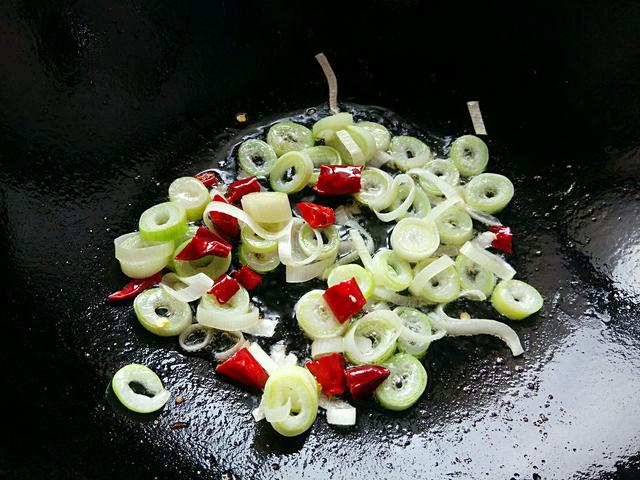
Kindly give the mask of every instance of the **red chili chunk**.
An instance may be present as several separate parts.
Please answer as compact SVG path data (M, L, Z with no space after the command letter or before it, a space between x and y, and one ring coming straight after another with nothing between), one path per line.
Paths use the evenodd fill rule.
M210 217L217 231L218 231L227 238L237 238L240 234L240 229L238 221L235 217L221 212L210 212ZM229 203L223 196L216 194L213 199L214 202L218 202Z
M231 245L224 239L215 233L204 227L199 227L191 241L181 250L175 258L176 260L185 261L198 260L208 255L212 255L220 257L227 257L232 249Z
M309 202L301 202L296 205L303 219L313 228L325 228L334 224L335 220L335 211L331 208Z
M347 386L352 396L355 400L359 400L369 395L390 375L390 371L383 367L376 365L360 365L360 366L349 368L344 371Z
M228 186L227 195L228 201L231 203L235 203L239 201L243 196L249 193L260 192L261 188L256 176L250 177L235 181Z
M196 175L195 174L195 178L202 182L205 187L209 188L219 183L217 176L212 171L205 171L207 172L202 172Z
M241 349L229 358L215 368L215 371L224 375L246 386L254 388L263 389L268 378L268 374L264 369L255 359L246 347Z
M324 394L328 396L339 395L345 392L346 388L346 381L344 373L345 363L344 356L340 353L332 353L321 357L316 360L307 362L306 367L314 376L322 388Z
M339 322L344 323L350 318L361 310L365 304L366 300L361 291L354 277L350 279L336 284L328 288L323 294L324 299Z
M238 281L242 286L248 290L253 290L262 281L262 276L252 270L247 266L243 265L241 269L237 270L232 273L232 277Z
M162 279L162 271L160 271L150 277L142 279L132 279L120 290L111 294L107 298L111 301L130 299L134 297L151 286L160 283Z
M488 229L491 232L495 234L495 239L492 241L491 246L500 251L507 254L512 254L512 239L513 235L511 229L507 226L502 225L500 226L489 226Z
M214 295L220 304L224 304L230 300L240 289L240 285L238 281L226 274L222 274L215 282L212 288L207 292Z
M319 178L317 184L313 187L315 191L321 194L336 195L358 193L361 189L361 174L363 166L321 165Z

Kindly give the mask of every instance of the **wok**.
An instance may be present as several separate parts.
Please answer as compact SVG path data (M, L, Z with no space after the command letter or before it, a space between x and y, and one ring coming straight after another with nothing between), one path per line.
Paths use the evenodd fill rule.
M9 0L0 6L3 80L0 84L1 218L4 277L2 371L4 410L0 473L3 478L29 479L198 478L484 478L631 479L640 477L640 182L640 6L635 2L555 2L551 8L539 3L478 2L472 6L413 1L327 2L175 2L138 0L133 2ZM291 112L324 105L325 82L312 55L324 50L339 76L341 101L384 106L429 134L443 137L472 132L465 101L479 99L488 129L493 169L513 177L517 194L502 218L516 231L513 262L521 277L539 287L546 300L541 314L514 325L527 352L516 360L493 338L447 339L433 345L426 361L429 378L427 393L412 410L399 414L378 411L372 404L361 406L356 428L334 428L320 418L308 434L291 440L276 436L267 424L254 424L249 415L258 397L214 375L209 358L182 355L175 342L147 335L137 324L129 306L107 304L103 299L125 281L113 258L112 238L134 228L140 212L163 198L170 180L223 162L229 145L252 126ZM134 360L154 367L172 393L185 396L183 405L169 404L159 415L139 416L126 414L108 392L109 379L119 367ZM286 312L293 300L265 295L265 303ZM247 112L248 127L235 121L236 112ZM187 429L171 430L168 424L186 421Z

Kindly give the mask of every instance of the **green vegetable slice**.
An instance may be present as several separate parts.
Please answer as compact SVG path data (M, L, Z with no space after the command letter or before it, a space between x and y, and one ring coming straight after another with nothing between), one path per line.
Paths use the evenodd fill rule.
M417 402L420 397L425 391L427 383L427 373L422 364L414 356L404 353L400 353L395 355L382 365L390 370L391 374L385 380L374 392L375 399L385 408L396 411L401 411L407 409Z
M476 263L464 255L457 255L455 262L455 267L459 274L461 289L466 290L481 290L488 298L494 289L496 282L496 278L494 274Z
M446 245L460 246L472 238L473 234L473 223L471 218L463 208L459 207L454 207L448 209L434 220L440 236L440 241Z
M375 140L372 134L366 129L356 125L349 126L345 129L351 136L363 152L364 160L365 163L369 161L375 154L377 150Z
M158 410L162 408L170 398L169 392L164 389L162 382L158 376L146 366L138 364L130 364L123 367L113 376L111 384L115 395L126 408L135 412L142 413L150 413Z
M271 422L272 427L279 433L284 436L290 437L299 435L308 430L316 419L318 407L318 392L315 386L315 380L307 369L297 366L285 366L278 369L270 375L265 385L262 400L263 409L275 409L290 402L290 411L288 416L283 420Z
M238 252L238 259L242 264L246 265L253 270L259 273L267 273L277 268L280 264L280 262L277 249L273 250L274 251L260 252L253 251L244 243L240 245Z
M400 333L402 325L397 315L389 310L377 310L368 313L354 322L344 337L345 354L348 361L355 364L378 364L389 358L396 351L396 341Z
M399 350L421 359L426 353L431 342L432 329L431 324L427 315L413 308L407 307L398 307L392 311L397 314L405 328L417 335L405 335L404 331L400 335L398 342L398 346Z
M152 333L161 336L177 336L192 323L192 312L188 303L178 300L169 294L164 289L158 288L152 288L144 291L137 296L134 301L134 310L139 321L143 327Z
M533 287L527 283L522 281L512 279L501 281L495 288L491 297L491 302L494 307L499 313L512 320L520 320L525 318L540 310L543 304L543 299L539 292Z
M424 284L416 286L412 285L411 290L414 295L428 302L435 303L448 303L458 298L460 291L460 285L459 276L453 264L430 278ZM417 264L414 270L416 277L433 259L428 259Z
M380 249L372 259L372 271L377 285L384 286L396 292L406 289L413 279L413 273L409 263L392 250L386 249Z
M283 155L278 159L273 167L269 178L271 186L275 191L289 194L297 192L307 186L313 173L313 162L306 152L298 151L294 152L292 151Z
M433 222L417 218L404 218L397 223L392 232L390 238L390 242L394 252L406 261L413 262L417 262L426 259L435 252L440 243L440 238L437 229Z
M391 138L389 131L382 125L378 123L366 121L357 122L356 126L363 128L369 132L373 137L376 145L376 149L380 151L386 151L389 147L390 142Z
M267 136L267 142L273 149L278 157L292 151L299 151L314 145L312 132L304 126L288 121L275 123L269 130Z
M361 266L353 264L334 267L329 274L327 281L329 287L341 282L350 280L351 278L355 278L356 282L365 298L369 298L373 294L375 287L374 279L372 274Z
M323 241L323 246L320 254L317 259L320 260L335 256L338 250L340 239L338 231L336 227L332 225L331 227L315 229L322 235ZM300 248L305 255L309 256L316 251L318 243L313 229L306 222L298 231L298 241Z
M188 221L194 221L201 220L204 210L209 202L211 201L208 190L200 181L193 177L182 177L173 181L169 188L169 197L170 201L179 204L185 208Z
M322 297L324 290L312 290L301 297L295 305L295 314L299 326L308 337L312 339L336 337L342 334L346 328L347 324L340 324L331 311Z
M464 193L467 204L473 208L491 214L501 211L512 199L514 192L514 188L512 182L506 177L502 175L489 173L483 173L471 179L465 187Z
M332 138L336 131L344 129L348 126L353 124L353 117L350 113L342 112L337 114L325 117L317 121L312 128L313 137L317 139L322 139L326 142Z
M392 138L390 145L390 152L394 163L398 169L405 171L414 168L418 168L423 166L432 159L432 155L428 146L423 142L415 137L407 136L397 136Z
M175 250L173 258L173 267L178 276L185 277L189 277L201 273L208 275L211 279L215 280L229 269L231 262L231 253L226 257L221 257L209 255L197 260L188 261L184 260L176 260L175 258L186 246L190 240L186 240Z
M277 250L277 242L270 240L266 240L256 234L249 225L244 225L241 230L241 239L242 243L248 251L259 253L268 253Z
M450 155L461 175L469 177L477 175L483 172L487 166L489 154L487 145L479 138L473 135L465 135L455 140L452 145Z
M271 145L261 140L255 139L249 139L241 144L238 150L238 159L241 169L245 171L248 175L265 176L269 175L277 159L277 155Z
M182 205L172 202L166 202L154 206L146 210L141 216L139 222L139 230L143 238L152 241L158 241L162 242L176 239L183 235L187 229L187 214L185 209Z
M429 171L448 184L452 186L458 185L460 177L459 171L451 160L439 159L434 159L426 164L424 168ZM434 196L442 196L443 192L427 178L421 175L419 179L421 187L428 193Z

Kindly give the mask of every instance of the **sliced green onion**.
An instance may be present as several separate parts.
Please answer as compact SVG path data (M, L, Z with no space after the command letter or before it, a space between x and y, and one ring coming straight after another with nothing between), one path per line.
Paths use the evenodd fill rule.
M275 123L269 130L267 136L267 142L274 150L278 157L292 151L299 151L314 145L312 132L304 126L287 121Z
M452 145L450 155L457 168L462 175L468 177L480 174L484 171L487 165L489 154L487 145L479 138L473 135L465 135L456 139Z
M421 301L412 296L401 295L395 292L384 287L376 287L374 291L374 295L376 300L383 300L390 303L397 305L406 306L415 306L420 303L422 303Z
M397 315L389 310L377 310L366 314L354 322L344 337L345 354L349 362L356 364L377 364L383 362L391 356L396 351L396 341L400 334L402 326L401 322Z
M380 249L373 258L371 264L371 271L373 274L377 285L384 286L395 292L402 291L408 287L413 279L413 272L409 263L392 250L386 249Z
M311 354L312 358L316 358L323 355L330 353L340 353L344 351L344 343L342 337L330 337L328 338L318 338L313 341L311 347Z
M426 218L426 220L436 222L438 218L455 205L458 205L462 203L461 199L451 198L453 199L448 199L441 202L431 209Z
M201 272L214 280L227 271L231 263L231 253L226 257L220 257L212 255L208 255L200 259L188 261L186 260L176 260L175 258L186 246L190 240L187 240L174 251L173 267L178 276L183 277L191 277Z
M115 252L115 256L119 260L123 273L131 278L147 278L158 272L169 264L173 251L173 242L154 242L146 240L137 232L133 232L119 237L114 240Z
M506 177L502 175L489 173L483 173L471 179L464 189L465 201L473 208L491 214L498 212L505 208L512 198L514 193L514 188L512 182Z
M522 281L512 279L500 282L495 288L491 297L491 302L494 307L499 313L512 320L520 320L525 318L540 310L543 304L543 298L536 289L527 283Z
M311 159L315 167L319 167L322 165L339 165L342 163L339 152L335 149L326 145L319 145L321 146L316 146L305 149L304 151Z
M425 390L427 385L427 373L423 366L414 356L404 353L400 353L395 355L383 364L381 364L392 372L375 391L374 396L378 403L389 410L400 411L407 409L416 403Z
M212 330L214 333L214 338L212 341L215 361L222 362L230 357L235 353L246 345L247 343L242 333L238 331L235 332L231 331L230 332L224 331Z
M313 137L316 139L322 139L326 142L332 138L336 131L345 129L348 125L353 125L353 118L352 114L346 112L342 112L337 114L325 117L317 121L312 128Z
M464 255L457 255L455 265L460 277L461 288L467 290L479 290L488 297L494 289L496 283L496 279L494 274L468 258Z
M278 240L278 253L279 259L284 265L291 266L299 266L306 265L318 259L323 250L323 240L322 235L319 229L311 229L310 232L314 236L316 241L315 246L309 241L307 246L308 256L305 258L302 257L303 252L299 244L299 232L306 224L302 219L296 218L290 224L289 233Z
M277 161L273 167L269 178L271 186L276 192L283 192L287 194L298 192L308 185L310 178L313 173L313 163L308 154L302 151L291 151L281 156Z
M515 331L506 324L493 320L470 318L472 319L461 320L447 316L443 309L443 305L439 305L429 316L432 324L436 329L446 331L448 336L466 336L482 334L492 335L501 339L510 349L513 356L519 356L524 352L519 339Z
M209 191L200 181L193 177L182 177L173 181L169 187L169 197L170 201L179 204L185 208L188 221L195 221L201 219L203 213L206 206L210 201Z
M458 298L460 290L460 284L458 275L453 262L449 257L445 255L433 261L427 260L416 265L415 270L415 276L410 288L411 293L429 302L436 303L448 303Z
M374 137L368 130L356 125L346 127L346 130L359 146L363 153L365 163L369 161L373 157L377 150L376 143Z
M474 301L484 301L488 298L487 297L481 290L473 289L468 289L460 291L459 298L467 298Z
M284 419L270 422L273 428L283 436L291 437L301 434L311 427L317 415L318 405L318 392L315 386L315 381L309 371L299 366L287 366L279 369L270 375L265 385L261 403L265 412L270 411L281 405L290 404L289 412Z
M369 132L373 137L376 145L376 149L380 151L386 151L389 147L390 142L391 138L389 131L382 125L378 123L366 121L361 121L356 124L356 126L363 128Z
M176 299L160 288L148 289L137 295L134 301L134 310L141 325L150 332L160 336L174 336L178 335L192 323L192 314L191 309L188 303Z
M349 165L365 165L365 154L360 146L347 130L338 130L332 138L328 142L329 145L338 151L344 164Z
M144 365L136 364L129 364L118 370L112 379L111 385L116 396L127 409L140 413L149 413L154 412L162 408L170 398L169 392L165 390L161 380L154 372ZM132 388L132 384L136 384L140 386L144 389L144 393L138 393Z
M312 290L301 297L295 305L295 314L299 326L308 337L312 339L337 337L342 334L346 328L347 324L340 324L322 297L324 290Z
M306 265L298 266L286 266L286 283L301 283L306 282L312 279L317 278L323 275L325 271L335 263L336 260L335 255Z
M320 260L336 256L338 250L340 239L337 228L333 225L326 228L313 229L305 222L297 232L297 237L300 248L305 255L312 255L317 248L317 243L316 232L319 232L322 238L323 244L321 251L317 258Z
M261 224L274 224L282 222L289 222L292 217L292 212L288 197L285 193L277 192L254 192L243 196L241 200L242 208L250 217Z
M435 224L440 235L440 240L443 244L448 245L460 246L472 238L473 234L473 223L470 217L463 208L458 207L448 209L435 220Z
M367 167L362 171L361 178L361 191L353 196L360 202L368 206L372 209L383 210L390 206L396 198L398 194L398 185L390 175L386 172L377 168Z
M415 195L413 202L410 207L407 211L401 218L415 218L426 219L431 209L430 201L426 193L420 188L416 188Z
M272 252L277 249L277 242L270 240L265 240L254 232L249 225L244 225L241 230L241 240L248 250L257 253L263 253Z
M441 159L435 159L425 164L424 169L430 172L444 182L453 187L459 184L460 174L454 163L449 160ZM428 193L435 196L445 195L444 194L441 189L428 178L424 176L420 176L420 183L422 188Z
M413 179L408 174L399 174L394 179L394 184L397 186L398 196L392 204L389 212L382 212L378 210L374 210L375 215L383 222L387 222L396 220L402 216L405 215L413 203L415 198L417 188Z
M399 350L421 359L426 353L431 342L444 336L444 333L432 335L432 331L431 324L427 315L413 308L403 307L397 307L394 311L400 319L404 327L398 339L398 346Z
M196 323L188 326L179 336L179 346L186 352L192 353L203 350L205 348L210 344L214 336L212 329Z
M422 186L427 182L432 185L446 197L447 199L462 202L462 196L456 187L451 185L444 179L436 175L429 170L424 168L415 168L407 171L407 174L418 176Z
M265 252L255 252L248 248L245 244L241 244L238 250L238 259L242 264L246 265L253 270L259 273L266 273L274 270L280 265L280 261L277 250Z
M479 246L473 241L468 241L460 249L460 253L490 272L505 280L510 280L516 273L515 269L499 256L487 251Z
M372 252L374 248L369 249L365 243L358 229L349 229L349 235L351 239L354 248L361 260L365 268L370 271L373 271L372 258L370 252ZM371 245L373 248L373 241L371 238Z
M433 222L423 220L416 218L404 218L397 223L392 232L390 237L390 241L393 251L406 261L413 262L417 262L426 259L435 252L440 243L440 238L436 227Z
M327 397L321 393L319 400L319 407L326 409L326 419L328 424L346 426L355 425L356 421L356 408L355 408L346 402L335 397Z
M328 286L330 287L338 283L354 278L365 298L369 298L373 294L375 286L373 275L361 266L352 264L339 266L331 270L327 280Z
M423 142L415 137L407 136L397 136L392 138L390 145L390 150L393 161L397 168L404 171L414 168L422 167L433 158L428 146Z
M238 158L240 167L250 176L268 176L277 159L277 155L272 146L262 140L254 139L249 139L241 144L238 150Z
M175 286L176 281L185 286L179 289L175 289L164 280L169 275L173 276L174 274L165 275L160 286L162 288L173 297L182 302L191 302L199 299L212 288L215 281L203 273L199 273L190 277L178 277L174 278L170 277L166 280L172 280Z
M267 229L262 225L241 209L232 205L222 202L211 202L206 208L203 217L205 223L211 230L215 230L210 218L210 212L220 212L231 216L243 223L250 226L253 231L261 237L267 240L277 240L288 232L288 223L284 223L281 227L279 223L273 225L278 225L280 228L276 231L272 231Z
M185 208L180 204L172 202L166 202L154 206L146 210L141 216L139 222L139 228L141 236L147 240L163 242L173 240L183 235L187 230L187 216Z
M225 304L220 304L214 296L210 294L204 295L199 302L196 313L196 318L197 322L208 327L226 331L244 331L256 325L259 320L259 309L250 303L248 292L242 286L239 291Z

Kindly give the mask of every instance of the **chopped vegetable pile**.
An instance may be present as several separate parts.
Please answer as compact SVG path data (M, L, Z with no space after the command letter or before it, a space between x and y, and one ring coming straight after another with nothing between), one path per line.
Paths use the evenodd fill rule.
M159 336L177 336L185 353L213 348L216 373L254 390L262 390L262 398L253 415L256 420L266 419L280 435L298 436L314 423L319 406L325 409L329 424L355 425L356 409L345 400L372 397L388 410L406 410L419 400L427 385L427 374L421 362L431 343L447 336L487 334L500 338L516 357L524 352L517 335L507 324L491 319L449 317L445 305L461 298L473 301L488 301L499 314L513 321L525 318L540 310L543 299L534 287L513 278L516 273L502 255L512 254L512 231L493 216L507 206L515 191L510 179L500 174L486 172L490 154L484 141L472 134L457 138L442 158L436 158L428 145L415 136L393 136L383 124L355 120L349 112L338 113L333 92L335 114L320 119L311 128L284 120L271 126L265 139L247 139L238 149L239 180L225 186L212 171L176 179L169 187L169 201L153 206L140 215L139 231L115 238L115 255L124 274L133 279L120 291L107 297L113 301L134 298L134 311L142 327ZM311 358L302 362L279 342L266 354L257 338L274 336L277 320L262 317L249 292L282 265L287 283L303 283L315 279L326 280L327 288L310 290L299 299L293 312L298 326L311 342ZM170 397L159 378L145 366L131 364L117 372L111 385L122 404L139 413L159 410ZM353 200L393 228L388 239L377 244L348 205ZM292 205L288 196L304 190L316 199ZM336 210L326 205L327 197L345 199ZM131 384L143 385L148 395L136 393Z

